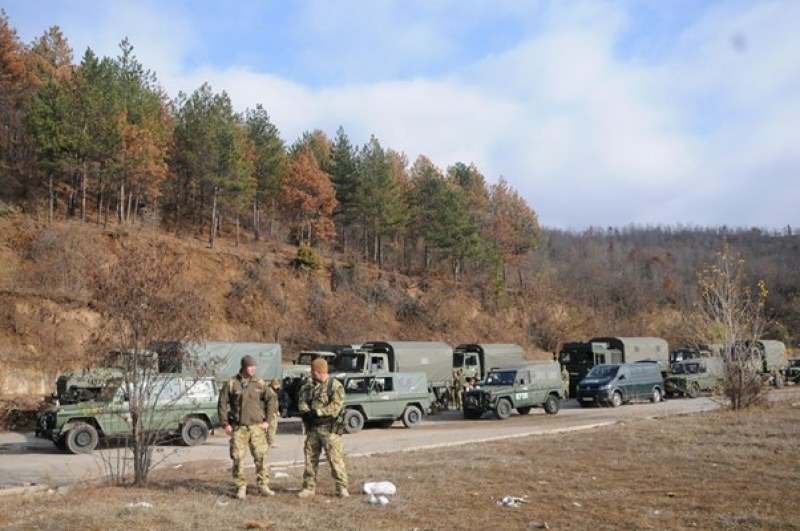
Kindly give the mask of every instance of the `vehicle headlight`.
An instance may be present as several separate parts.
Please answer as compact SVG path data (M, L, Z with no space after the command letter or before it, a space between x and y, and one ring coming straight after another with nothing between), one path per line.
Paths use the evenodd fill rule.
M598 389L601 390L608 390L611 388L611 384L604 384L606 385L599 386Z

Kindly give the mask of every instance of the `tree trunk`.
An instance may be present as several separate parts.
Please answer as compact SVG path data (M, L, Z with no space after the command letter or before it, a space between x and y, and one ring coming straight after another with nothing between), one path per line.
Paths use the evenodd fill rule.
M53 174L50 174L48 180L49 202L48 223L52 223L53 219L55 202L55 196L53 178Z
M216 187L213 192L212 201L212 208L211 227L209 241L210 247L214 248L217 219L217 192Z
M86 172L82 172L81 177L81 221L85 223L86 221L86 200L87 190L86 192L87 184L87 179Z

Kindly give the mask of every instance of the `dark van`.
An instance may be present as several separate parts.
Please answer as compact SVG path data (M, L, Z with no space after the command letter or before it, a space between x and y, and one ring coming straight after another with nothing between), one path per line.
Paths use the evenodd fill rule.
M581 406L595 405L609 405L616 407L634 400L649 400L653 402L661 402L664 391L664 382L661 372L657 363L630 363L626 364L605 364L595 366L577 386L577 399Z

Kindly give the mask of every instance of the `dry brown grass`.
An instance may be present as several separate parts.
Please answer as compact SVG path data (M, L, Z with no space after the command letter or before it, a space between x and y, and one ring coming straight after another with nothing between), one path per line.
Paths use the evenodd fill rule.
M322 466L317 498L302 501L293 496L300 484L300 469L289 469L290 478L273 481L277 496L269 499L252 494L244 503L229 497L229 472L195 463L191 470L154 472L152 486L146 489L91 488L56 494L0 498L0 527L14 529L244 529L248 520L270 525L272 529L322 528L343 529L526 529L544 521L552 528L590 529L733 529L796 528L800 523L800 506L796 500L800 487L797 440L800 430L800 404L778 403L740 412L721 411L682 417L640 420L592 431L461 446L403 454L391 454L349 460L353 498L343 500L330 497L334 490L327 468ZM358 491L365 480L391 480L399 490L386 507L371 506ZM517 508L499 506L496 501L506 495L529 497L530 501ZM145 501L153 508L127 506Z

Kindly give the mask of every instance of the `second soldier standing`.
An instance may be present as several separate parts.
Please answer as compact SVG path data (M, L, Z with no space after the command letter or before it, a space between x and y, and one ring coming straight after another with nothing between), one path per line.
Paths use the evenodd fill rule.
M344 405L345 394L343 384L334 378L329 377L327 362L321 358L313 360L311 367L312 379L301 388L298 403L298 408L303 418L306 434L304 449L305 459L305 467L303 477L303 490L297 495L303 499L315 495L317 475L321 453L324 449L336 486L337 496L344 498L349 497L347 476L344 451L340 435L334 428L335 422Z
M244 461L248 447L254 459L258 487L261 494L272 496L274 492L269 488L269 471L267 460L268 445L266 432L269 427L269 421L277 412L277 399L274 393L264 380L256 376L256 359L252 356L246 355L241 358L241 368L238 374L226 381L219 395L218 408L219 420L230 440L230 455L233 462L232 473L237 490L237 498L245 500L247 491L247 480L244 470Z

